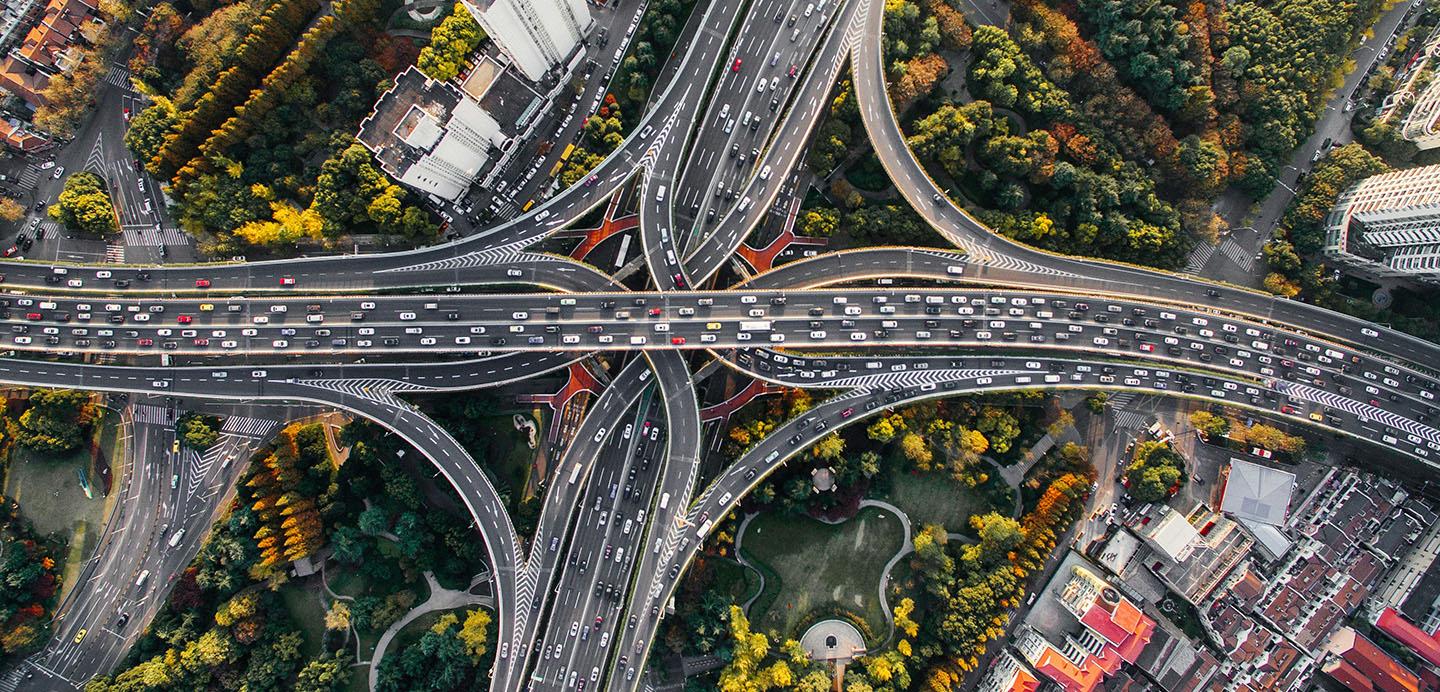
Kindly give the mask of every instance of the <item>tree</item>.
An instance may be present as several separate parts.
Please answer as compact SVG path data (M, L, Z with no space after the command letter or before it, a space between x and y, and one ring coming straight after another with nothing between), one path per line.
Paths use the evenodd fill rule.
M492 619L488 611L476 608L468 611L463 624L457 635L474 661L478 662L487 650L488 628Z
M78 448L88 434L95 415L91 393L75 390L35 390L30 396L27 409L19 416L11 427L10 434L19 445L52 454L63 454Z
M1183 476L1184 459L1167 444L1156 441L1146 441L1136 445L1133 459L1125 474L1128 492L1137 502L1156 502L1168 497L1171 491L1179 482Z
M24 218L26 214L26 208L14 199L9 197L0 197L0 221L8 223L14 223Z
M485 37L484 32L462 3L457 2L453 7L451 13L432 30L430 44L421 50L416 63L417 68L431 78L440 81L447 81L458 75L466 60Z
M1217 438L1224 437L1229 431L1229 422L1227 418L1216 415L1208 411L1199 410L1190 414L1189 422L1207 438Z
M916 606L912 598L906 597L901 600L893 609L894 623L896 628L905 633L906 637L917 637L919 625L910 616Z
M83 171L69 175L55 205L51 206L48 212L51 217L73 230L97 235L117 231L115 212L103 181L95 174Z
M331 604L325 615L324 621L326 630L343 631L350 628L351 614L349 606L346 602L339 600L335 600Z
M920 435L914 432L906 432L901 438L900 445L902 451L906 458L922 470L929 470L933 458L933 454L927 441Z
M1273 426L1257 423L1236 432L1235 437L1244 443L1270 450L1281 451L1292 454L1297 454L1303 452L1305 448L1305 440L1301 437L1287 434Z
M845 445L844 439L836 433L832 433L820 439L812 446L811 451L813 457L820 460L834 460L839 458L844 451Z
M218 417L201 415L190 411L177 422L177 431L183 443L188 447L202 452L215 445L219 437L219 426L221 421Z
M294 688L295 692L337 692L347 687L352 675L352 667L349 653L342 651L336 651L330 654L322 656L307 663L298 673Z

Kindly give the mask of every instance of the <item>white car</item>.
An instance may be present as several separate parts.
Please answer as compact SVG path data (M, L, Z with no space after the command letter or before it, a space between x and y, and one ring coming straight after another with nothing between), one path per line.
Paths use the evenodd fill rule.
M78 279L71 279L67 281L67 286L73 288L80 288L83 284L83 280L76 278Z

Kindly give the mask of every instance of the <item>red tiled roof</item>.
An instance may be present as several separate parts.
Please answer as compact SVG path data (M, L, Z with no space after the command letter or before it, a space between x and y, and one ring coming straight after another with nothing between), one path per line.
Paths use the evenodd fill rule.
M1342 675L1349 673L1344 668L1352 668L1366 679L1369 684L1361 689L1351 685L1351 689L1378 690L1382 692L1417 692L1420 688L1418 676L1368 639L1351 628L1345 628L1337 632L1332 642L1340 665ZM1325 671L1340 680L1327 664Z
M1347 662L1341 659L1334 659L1323 665L1322 670L1338 682L1353 692L1371 692L1376 689L1365 675Z
M1440 666L1440 643L1435 638L1401 616L1392 608L1386 608L1381 614L1376 623L1376 627L1386 634L1408 647L1418 656L1432 665Z
M10 91L34 107L44 106L47 101L41 94L48 84L49 76L25 64L12 56L4 59L0 64L0 86Z

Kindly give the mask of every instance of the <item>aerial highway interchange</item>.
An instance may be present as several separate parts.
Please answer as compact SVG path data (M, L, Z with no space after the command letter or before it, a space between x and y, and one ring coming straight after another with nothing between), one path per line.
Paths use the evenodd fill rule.
M997 236L943 194L909 151L885 92L880 53L883 3L843 0L804 17L800 0L718 0L704 8L698 40L674 58L679 65L632 135L586 179L521 217L449 243L413 251L267 262L143 267L5 262L0 345L14 353L0 364L0 380L14 384L222 399L312 402L374 419L419 449L462 496L489 553L500 629L491 689L635 689L667 602L710 529L774 469L828 432L902 403L955 394L1033 389L1133 390L1210 400L1377 444L1426 465L1440 458L1435 344L1305 304L1140 267L1044 253ZM848 59L868 136L903 197L957 250L885 247L821 255L750 277L735 286L705 288L773 209ZM549 479L535 536L519 536L490 480L452 436L396 395L498 386L553 371L601 351L633 352L595 404ZM762 440L707 487L696 487L702 438L690 364L706 360L782 385L842 391ZM635 183L638 188L643 263L654 289L634 292L593 266L530 249ZM79 354L123 355L125 365L84 364Z

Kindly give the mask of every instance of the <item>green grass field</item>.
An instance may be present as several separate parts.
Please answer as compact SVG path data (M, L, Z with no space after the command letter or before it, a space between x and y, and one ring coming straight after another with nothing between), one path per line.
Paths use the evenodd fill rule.
M750 523L743 538L743 548L748 559L764 564L762 568L778 577L778 583L767 573L764 593L750 614L753 625L760 630L774 629L784 636L799 636L792 628L808 613L818 607L834 605L848 609L864 619L876 633L886 631L886 620L877 599L880 575L885 564L901 547L904 537L900 521L891 512L868 508L839 526L825 524L811 519L775 513L763 515Z
M325 633L324 626L324 612L320 603L318 577L312 581L308 579L304 582L290 582L282 586L278 592L293 620L304 636L303 653L305 658L313 658L321 652Z
M883 499L899 507L909 516L914 530L928 524L941 524L950 532L965 531L970 516L987 512L993 509L985 496L977 489L968 488L942 473L927 473L913 474L894 468L889 477L890 491Z

